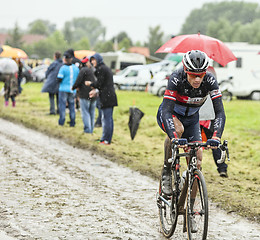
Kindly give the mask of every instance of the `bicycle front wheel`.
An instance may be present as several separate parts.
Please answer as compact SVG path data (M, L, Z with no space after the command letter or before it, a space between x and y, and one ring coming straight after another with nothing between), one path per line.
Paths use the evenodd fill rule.
M170 238L173 234L175 230L177 222L178 213L177 212L177 208L176 191L174 186L173 191L173 195L170 197L165 198L162 193L161 188L161 182L160 180L159 192L159 196L157 202L158 207L159 209L159 213L161 228L164 236L168 238ZM174 180L173 182L173 187L174 185ZM163 197L163 199L161 198L159 197Z
M208 196L206 187L206 183L203 175L200 170L195 170L191 179L190 184L188 191L186 211L186 222L188 237L189 240L204 240L207 238L208 224Z

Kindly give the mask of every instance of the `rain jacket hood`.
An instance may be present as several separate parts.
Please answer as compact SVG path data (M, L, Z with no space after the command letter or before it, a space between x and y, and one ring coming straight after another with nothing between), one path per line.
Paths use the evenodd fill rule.
M103 64L103 59L101 55L97 53L96 53L92 56L91 56L90 60L93 58L95 58L97 62L97 65L99 65Z

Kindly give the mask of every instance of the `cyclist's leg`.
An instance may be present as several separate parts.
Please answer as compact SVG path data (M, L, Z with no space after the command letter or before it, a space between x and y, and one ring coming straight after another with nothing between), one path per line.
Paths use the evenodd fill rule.
M171 163L168 162L168 159L171 158L172 154L171 145L171 141L169 137L167 136L164 143L164 164L162 170L162 175L161 173L162 179L162 192L166 195L172 195L172 189L171 168L170 170ZM182 134L184 130L183 126L179 119L178 119L175 117L173 117L173 120L177 134L180 137ZM161 120L160 113L158 112L157 116L157 120L158 124L163 131L165 131Z
M164 143L164 164L169 167L170 167L170 164L168 163L168 159L171 158L172 155L171 142L168 136L167 136ZM182 134L183 134L184 130L183 124L181 122L177 117L173 117L174 127L175 125L176 132L179 138L181 138Z

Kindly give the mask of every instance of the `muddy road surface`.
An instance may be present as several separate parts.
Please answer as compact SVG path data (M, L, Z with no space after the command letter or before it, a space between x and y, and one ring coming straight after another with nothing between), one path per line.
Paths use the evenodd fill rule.
M62 239L80 240L117 239L165 239L160 231L156 202L156 194L158 183L151 179L127 168L118 165L90 152L70 146L61 141L4 120L0 120L0 157L1 161L0 170L0 240L24 239L28 240L37 239L57 240ZM210 209L210 218L208 239L248 239L260 239L260 230L258 225L234 215L227 214L211 204ZM186 234L181 233L182 227L179 223L177 233L172 239L186 239Z

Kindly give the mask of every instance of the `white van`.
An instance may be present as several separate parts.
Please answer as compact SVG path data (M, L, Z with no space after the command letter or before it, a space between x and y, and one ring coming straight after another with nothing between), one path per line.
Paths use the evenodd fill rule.
M129 90L137 90L141 91L145 89L147 85L151 80L153 76L153 73L151 69L145 65L133 65L135 66L130 66L121 71L113 77L114 81L114 85L116 89Z
M114 74L115 74L129 66L134 65L142 65L146 64L146 60L145 56L140 54L134 53L127 53L119 51L115 52L111 52L101 53L100 54L103 58L105 64L109 67L110 67L113 73Z
M239 97L237 98L245 99L260 100L260 45L253 45L243 42L234 42L230 43L225 43L237 58L237 60L229 63L224 67L213 61L213 66L217 74L217 78L219 83L220 83L224 80L232 79L228 89L228 91L232 93L232 95Z

